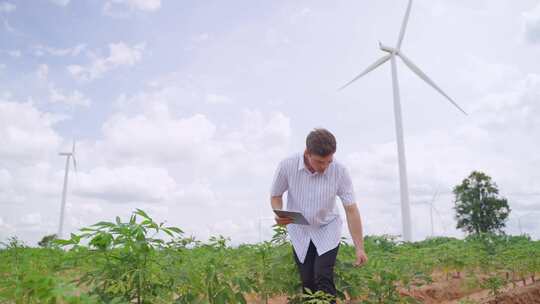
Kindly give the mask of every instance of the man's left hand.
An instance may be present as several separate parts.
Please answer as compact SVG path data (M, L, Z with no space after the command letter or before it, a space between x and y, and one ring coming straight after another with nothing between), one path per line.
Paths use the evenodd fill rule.
M354 264L354 266L358 267L364 265L368 260L368 258L363 248L361 248L356 250L356 261Z

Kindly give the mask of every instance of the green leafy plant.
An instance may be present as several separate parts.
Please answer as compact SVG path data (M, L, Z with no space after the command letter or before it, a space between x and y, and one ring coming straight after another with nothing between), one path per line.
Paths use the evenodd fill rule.
M506 279L503 278L495 275L488 278L483 281L482 286L484 288L489 290L489 294L495 297L496 299L501 293L502 289L507 283Z
M47 235L42 238L38 243L39 246L45 248L50 248L54 246L55 245L54 240L58 239L57 238L56 234L51 234L53 235Z
M314 292L307 288L306 287L305 293L288 298L290 304L329 304L334 303L336 298L332 295L319 290Z
M38 248L29 247L14 236L0 244L0 303L151 303L216 304L252 302L267 303L275 296L286 296L297 303L326 303L333 300L317 292L302 294L301 282L286 228L275 225L272 239L256 244L231 245L229 237L213 236L206 242L183 236L182 230L157 223L142 210L136 210L126 223L119 218L112 222L101 222L86 228L64 240L53 240L45 246ZM465 240L449 238L436 238L414 243L397 241L393 236L366 236L363 242L370 261L361 267L354 267L355 247L342 239L335 267L335 281L338 299L343 303L417 303L410 295L413 288L444 278L444 274L460 277L460 283L471 290L487 289L496 297L507 283L528 283L540 270L540 243L525 236L510 236L487 233L469 235Z
M162 269L167 268L160 261L158 251L174 245L184 232L176 227L165 227L163 223L157 223L142 210L138 209L132 215L128 222L122 222L118 216L114 222L100 222L86 228L82 228L80 235L72 234L70 240L56 240L55 242L63 246L80 246L80 240L89 239L88 246L90 250L75 258L90 259L93 267L85 271L78 282L91 287L92 293L97 294L102 301L122 300L127 302L150 303L163 290L171 289L171 282ZM173 239L169 244L156 236L160 233L164 233Z

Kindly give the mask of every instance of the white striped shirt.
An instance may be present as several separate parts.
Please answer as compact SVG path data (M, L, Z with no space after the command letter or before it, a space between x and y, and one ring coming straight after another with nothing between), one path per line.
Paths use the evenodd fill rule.
M281 196L287 190L287 210L301 212L311 225L288 224L287 228L293 247L301 263L304 263L310 241L313 241L319 256L337 247L340 241L342 222L336 204L336 196L339 196L344 206L356 203L351 179L346 167L334 160L322 174L317 172L311 173L305 165L303 153L299 153L285 159L280 162L274 176L271 188L271 196Z

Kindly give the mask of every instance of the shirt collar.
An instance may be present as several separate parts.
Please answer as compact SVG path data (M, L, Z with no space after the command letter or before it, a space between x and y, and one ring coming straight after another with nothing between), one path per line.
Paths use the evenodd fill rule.
M329 167L321 174L318 172L317 171L313 173L305 166L304 159L304 154L302 153L300 153L298 164L298 171L305 170L308 174L315 175L319 175L328 176ZM330 167L332 165L331 163Z

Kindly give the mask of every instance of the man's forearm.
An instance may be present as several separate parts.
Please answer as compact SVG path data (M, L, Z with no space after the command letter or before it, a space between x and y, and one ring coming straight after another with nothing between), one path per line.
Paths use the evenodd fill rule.
M350 211L346 213L349 230L355 246L358 249L364 249L363 233L361 219L358 209L356 207Z
M271 199L271 205L273 209L282 209L283 205L283 200L281 196L277 197L278 196L272 196Z

